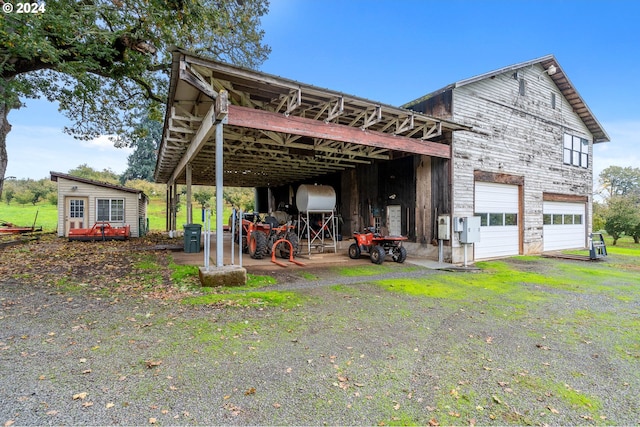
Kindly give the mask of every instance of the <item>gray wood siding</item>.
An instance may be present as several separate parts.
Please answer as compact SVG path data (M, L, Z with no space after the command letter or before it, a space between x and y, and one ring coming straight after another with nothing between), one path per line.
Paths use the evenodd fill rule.
M61 177L57 179L58 189L58 236L65 236L65 223L66 219L65 204L68 197L88 197L88 204L86 211L87 225L84 227L89 228L95 224L97 215L96 204L96 199L124 199L125 218L123 223L111 222L112 226L130 225L131 237L139 237L139 223L138 219L141 211L144 211L143 215L146 219L146 203L140 203L138 194L94 185L70 180ZM74 191L71 189L77 187Z
M541 66L537 65L518 70L518 77L524 79L526 92L524 96L519 94L519 81L513 78L513 72L507 73L455 88L453 94L453 120L473 127L473 131L455 132L453 142L453 170L454 216L466 216L474 214L474 170L508 174L524 177L524 201L523 243L523 253L540 253L542 249L542 193L547 192L588 196L591 202L592 184L592 136L582 121L573 111ZM565 132L589 139L589 169L563 164L563 136ZM589 205L587 228L591 229L591 203ZM555 93L556 109L551 108L551 93Z

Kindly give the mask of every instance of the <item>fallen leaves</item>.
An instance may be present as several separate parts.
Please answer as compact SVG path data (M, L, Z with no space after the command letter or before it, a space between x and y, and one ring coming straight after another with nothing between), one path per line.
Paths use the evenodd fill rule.
M87 397L87 393L86 392L82 392L73 395L73 400L83 400Z
M93 291L107 290L113 292L138 295L143 292L147 297L158 299L175 299L184 297L184 291L175 286L169 278L171 273L165 265L166 251L155 252L147 250L157 245L173 243L167 237L157 233L152 233L147 236L126 241L108 242L93 242L89 245L82 242L69 242L54 235L43 235L37 243L21 245L0 251L0 271L4 277L12 277L31 286L35 283L63 290L77 286ZM158 261L158 273L148 280L140 280L139 270L136 266L138 259L156 257ZM69 296L64 303L75 304L76 300ZM50 334L49 339L58 337ZM65 279L61 281L61 272ZM21 259L17 264L14 259Z
M147 360L145 363L147 368L151 369L161 365L164 362L160 361Z
M223 405L223 408L229 411L233 416L237 416L241 413L242 409L238 406L230 402L228 402Z

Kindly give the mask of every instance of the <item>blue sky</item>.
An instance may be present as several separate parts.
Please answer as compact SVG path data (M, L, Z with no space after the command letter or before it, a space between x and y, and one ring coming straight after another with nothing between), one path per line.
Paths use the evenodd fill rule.
M552 53L611 138L611 142L594 147L594 178L608 165L640 167L640 1L540 0L536 1L516 0L272 0L269 15L264 18L265 42L272 47L272 56L261 66L261 71L392 105L400 105L453 82ZM53 103L29 100L26 108L10 113L9 118L13 128L8 137L9 162L6 176L37 179L47 177L50 170L65 172L84 163L97 169L109 168L118 174L125 170L128 152L114 148L106 138L89 142L77 141L61 132L66 121Z

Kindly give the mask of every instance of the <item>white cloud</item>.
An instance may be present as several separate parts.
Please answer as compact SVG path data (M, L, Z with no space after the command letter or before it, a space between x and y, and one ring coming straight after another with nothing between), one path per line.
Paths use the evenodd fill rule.
M127 157L133 151L128 148L115 148L107 135L88 141L81 141L63 133L61 129L49 126L27 126L20 124L15 124L7 137L7 148L9 159L6 175L21 178L27 178L40 179L49 176L50 170L65 173L84 163L97 170L110 169L116 173L122 173L127 167Z
M79 141L82 146L89 148L93 148L97 149L101 151L115 151L120 152L124 151L130 154L133 150L129 148L119 148L114 146L114 136L110 135L103 135L98 137L91 140L85 141Z

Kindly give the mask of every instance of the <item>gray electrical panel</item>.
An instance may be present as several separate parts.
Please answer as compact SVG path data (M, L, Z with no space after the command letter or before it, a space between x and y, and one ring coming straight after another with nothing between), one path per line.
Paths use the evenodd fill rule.
M450 216L446 215L441 215L437 217L438 221L438 240L451 240L450 231Z
M461 218L463 226L460 235L460 243L475 243L480 241L480 236L481 218L478 216L474 216L472 217L465 217Z

